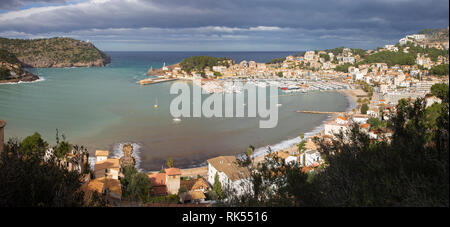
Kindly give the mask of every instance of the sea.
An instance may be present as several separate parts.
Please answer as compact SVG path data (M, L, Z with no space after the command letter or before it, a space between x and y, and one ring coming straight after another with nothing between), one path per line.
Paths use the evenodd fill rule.
M105 67L71 68L33 68L28 70L42 78L34 82L7 84L0 84L0 119L6 120L5 138L17 138L22 139L37 132L52 145L56 140L56 129L72 144L85 145L93 156L96 149L109 150L112 157L120 157L123 144L132 143L138 168L144 171L160 170L170 156L178 168L185 168L205 165L207 159L223 155L240 155L251 145L257 148L256 155L262 155L270 146L272 150L284 149L300 141L300 133L310 136L322 129L325 121L329 120L331 116L299 113L295 110L346 111L354 105L346 96L338 92L311 92L279 97L278 117L278 126L268 129L259 128L260 118L205 118L181 118L181 121L174 121L174 117L170 114L170 104L176 95L170 95L170 87L175 82L170 82L141 86L136 82L149 77L145 74L150 67L154 69L161 68L164 64L171 65L191 56L209 56L230 58L238 62L243 60L261 62L266 62L275 58L284 57L299 52L107 52L111 57L112 62ZM195 86L191 82L185 81L190 87ZM203 99L209 96L203 95Z

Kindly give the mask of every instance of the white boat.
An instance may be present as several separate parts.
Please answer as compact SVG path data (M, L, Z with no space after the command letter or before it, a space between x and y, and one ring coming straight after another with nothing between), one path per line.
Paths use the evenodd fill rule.
M181 120L180 118L174 118L173 121L178 122L182 121Z

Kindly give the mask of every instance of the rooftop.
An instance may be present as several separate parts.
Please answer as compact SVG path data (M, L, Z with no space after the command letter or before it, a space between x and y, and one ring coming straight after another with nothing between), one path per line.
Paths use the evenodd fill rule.
M94 171L98 171L106 169L119 169L120 167L119 163L119 159L115 158L108 158L110 159L103 160L95 163L94 167Z
M206 161L210 164L216 169L221 172L225 173L227 176L231 181L235 181L241 179L246 178L249 176L249 172L246 168L238 166L237 162L236 157L232 156L221 156L214 158L213 158Z
M170 176L175 175L181 175L181 170L178 168L167 168L169 169L165 169L166 174Z
M98 156L108 156L109 155L109 151L107 150L96 150L95 155Z

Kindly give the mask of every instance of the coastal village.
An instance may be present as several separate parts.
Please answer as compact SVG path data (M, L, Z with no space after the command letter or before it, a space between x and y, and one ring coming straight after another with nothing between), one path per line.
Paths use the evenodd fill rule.
M297 143L288 148L271 152L260 156L252 156L253 165L276 157L287 163L295 163L301 166L303 172L312 173L319 170L325 164L315 139L332 140L339 133L349 131L352 126L356 124L374 140L390 137L393 133L378 123L388 119L391 113L395 112L398 100L405 98L425 98L427 107L440 102L439 98L430 95L430 89L434 84L443 83L448 84L448 70L446 75L440 75L436 69L441 66L448 67L449 61L448 52L449 44L448 39L444 41L431 41L423 34L413 34L400 39L398 44L385 46L374 50L365 50L345 48L337 48L332 50L310 51L265 63L258 63L254 61L243 61L236 64L232 60L222 59L217 61L217 65L205 67L200 70L185 70L182 63L161 68L157 70L150 69L148 74L160 77L151 78L138 82L143 85L176 80L191 80L210 93L225 92L241 93L242 87L224 87L226 81L252 83L260 87L275 86L285 93L324 91L339 90L349 96L355 104L351 111L339 113L323 113L312 110L303 110L298 114L329 114L334 117L324 124L320 132L307 138L300 139L305 145L300 149ZM245 192L250 182L250 171L239 165L235 156L219 156L207 160L207 166L190 169L180 169L171 161L162 169L144 173L151 182L151 197L156 199L142 205L151 206L210 206L214 204L217 194L217 184L221 187L220 191L231 190L239 194ZM132 144L125 144L122 148L123 154L122 158L112 158L109 150L95 150L95 162L92 170L86 170L89 160L87 153L74 151L66 154L63 165L71 170L83 173L83 189L87 201L94 192L105 196L112 206L129 206L136 205L123 198L125 190L121 180L125 177L127 167L136 168ZM370 56L382 55L387 52L409 54L414 48L417 53L414 64L392 64L384 62L375 62ZM3 146L3 132L6 122L0 121L0 150ZM433 52L421 51L429 49L445 51L446 55L433 56Z

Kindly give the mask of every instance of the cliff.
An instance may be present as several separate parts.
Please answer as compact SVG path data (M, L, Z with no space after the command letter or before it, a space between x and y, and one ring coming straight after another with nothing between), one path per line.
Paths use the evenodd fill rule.
M12 54L5 50L0 50L0 83L16 82L23 81L28 81L26 82L33 81L34 81L40 78L39 77L35 75L24 70L22 65L20 61Z
M12 39L0 38L0 49L6 50L17 57L24 67L37 67L35 68L52 67L58 68L65 67L86 67L95 66L100 67L110 63L110 57L106 54L98 49L91 43L68 38L56 37L58 38L25 40L19 39Z

